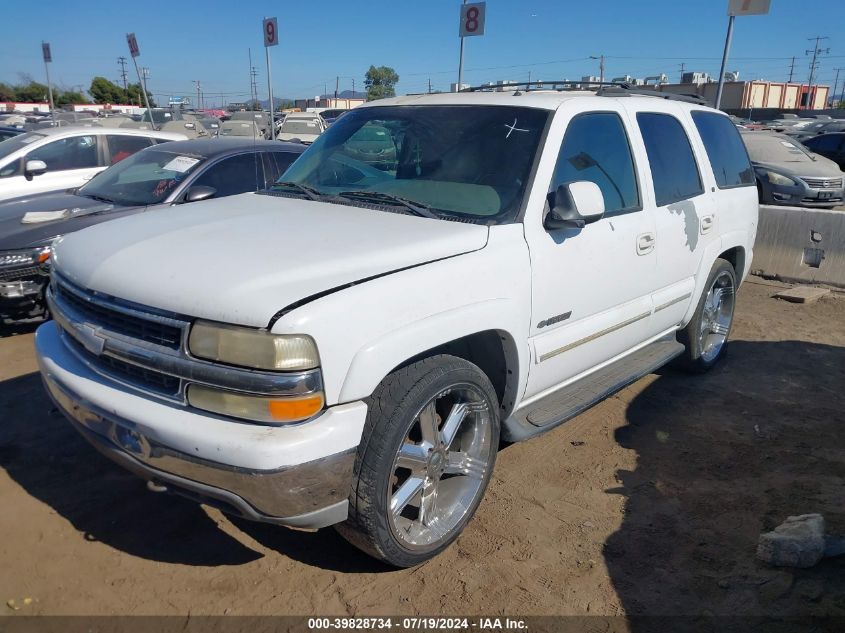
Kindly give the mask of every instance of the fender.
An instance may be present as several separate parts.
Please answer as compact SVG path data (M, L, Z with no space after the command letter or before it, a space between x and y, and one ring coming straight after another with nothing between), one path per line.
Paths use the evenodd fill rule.
M529 348L525 345L518 345L516 341L525 339L515 332L516 322L508 323L507 315L517 315L522 311L512 299L499 298L484 301L447 310L402 326L375 339L362 346L352 359L339 396L339 402L350 402L369 396L385 376L408 359L451 341L484 331L492 330L501 333L509 373L506 390L506 401L510 401L510 409L515 402L517 394L521 394L526 382L529 363Z
M733 248L738 247L746 251L745 257L746 261L739 282L744 279L750 266L750 254L747 249L748 239L748 233L744 231L736 231L724 235L717 241L712 242L705 250L701 257L699 269L696 274L696 283L693 293L693 299L690 304L680 327L684 327L689 323L693 316L705 287L710 271L716 259L724 252Z

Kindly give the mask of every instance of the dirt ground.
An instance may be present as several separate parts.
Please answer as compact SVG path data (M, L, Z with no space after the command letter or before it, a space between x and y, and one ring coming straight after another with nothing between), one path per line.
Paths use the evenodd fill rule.
M729 357L711 374L693 377L668 369L647 377L547 435L503 449L486 500L462 537L446 553L419 568L399 571L386 568L351 548L331 529L311 534L233 519L184 499L147 493L144 484L93 451L51 407L41 387L32 350L32 327L0 339L0 607L8 614L420 614L783 615L845 615L845 557L828 559L809 570L772 569L754 560L757 536L795 513L822 512L832 533L845 533L845 295L831 296L811 305L790 304L770 297L777 289L757 281L742 287Z

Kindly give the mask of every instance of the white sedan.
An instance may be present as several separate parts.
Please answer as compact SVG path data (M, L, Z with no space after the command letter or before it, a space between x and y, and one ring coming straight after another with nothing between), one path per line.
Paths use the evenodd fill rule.
M186 139L185 134L142 130L87 127L75 127L71 126L33 131L0 142L0 200L21 196L81 186L99 172L142 149L161 142Z

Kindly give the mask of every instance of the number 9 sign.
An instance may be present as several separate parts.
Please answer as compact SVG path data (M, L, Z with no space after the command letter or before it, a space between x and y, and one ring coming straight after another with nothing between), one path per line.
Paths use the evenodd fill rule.
M273 17L274 18L267 18L263 20L264 46L267 47L278 45L278 41L277 18Z
M475 36L479 36L484 34L486 7L486 2L479 2L475 3L461 4L460 25L459 33L460 37Z

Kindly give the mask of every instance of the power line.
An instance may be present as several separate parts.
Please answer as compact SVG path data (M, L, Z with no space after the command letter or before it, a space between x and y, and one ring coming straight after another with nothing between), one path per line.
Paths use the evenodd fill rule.
M820 49L819 44L820 40L829 39L829 37L823 36L817 36L814 38L806 38L810 41L815 40L814 48L811 50L806 50L804 55L808 55L811 51L813 54L812 63L811 61L808 83L808 94L807 107L814 108L815 96L813 89L813 78L818 67L817 57L822 54L828 54L831 49Z

